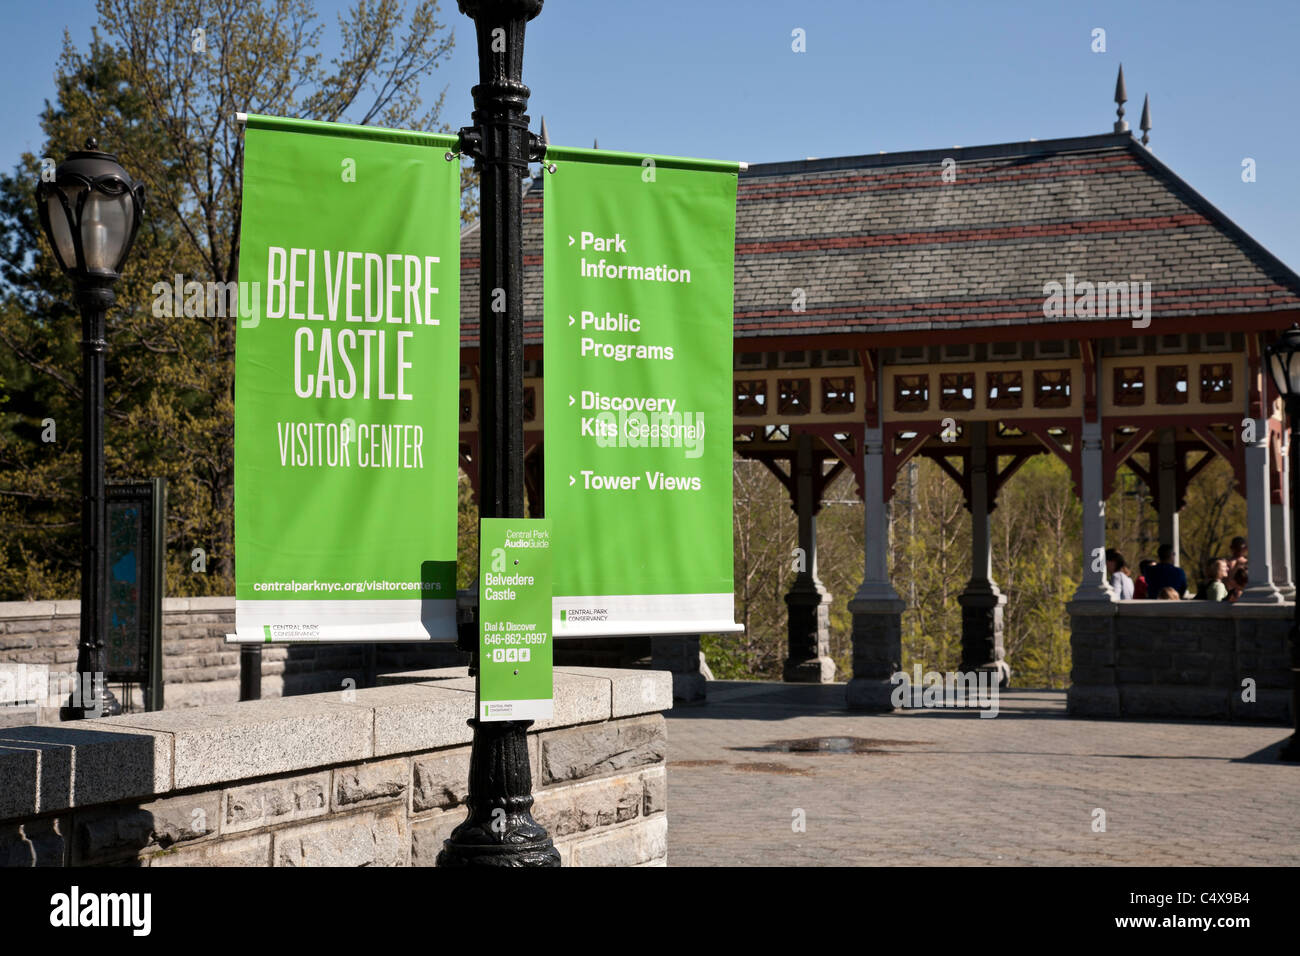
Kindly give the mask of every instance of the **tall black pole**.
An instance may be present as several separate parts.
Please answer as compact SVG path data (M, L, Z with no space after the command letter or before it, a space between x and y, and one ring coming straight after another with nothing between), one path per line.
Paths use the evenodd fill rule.
M480 493L480 517L524 518L522 182L537 148L525 115L530 90L521 82L525 24L540 13L544 0L458 0L460 11L475 20L481 81L471 90L474 99L473 126L461 131L461 150L475 160L480 182ZM480 722L476 717L470 721L473 731L467 820L455 829L437 858L439 866L559 866L559 855L547 833L531 816L532 785L527 748L528 721ZM474 667L477 672L477 612L472 623Z
M260 644L252 643L245 643L240 645L239 702L261 700L261 674L262 648Z
M1290 424L1289 447L1289 501L1292 526L1291 540L1292 546L1292 568L1300 567L1296 562L1300 551L1300 493L1300 397L1288 396L1286 400L1287 412ZM1292 674L1291 701L1291 714L1295 729L1290 739L1284 744L1279 759L1300 763L1300 597L1294 602L1295 614L1289 636Z
M107 509L105 486L103 416L105 397L106 312L115 301L111 278L86 277L78 280L77 297L82 319L83 385L83 438L81 483L82 513L81 607L76 690L61 711L61 719L68 720L120 714L120 705L107 686L104 638L107 621Z

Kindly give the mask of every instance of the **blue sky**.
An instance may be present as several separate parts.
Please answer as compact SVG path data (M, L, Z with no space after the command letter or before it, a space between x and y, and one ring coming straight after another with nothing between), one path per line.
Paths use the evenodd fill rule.
M535 129L544 114L554 143L662 153L759 162L1108 133L1115 116L1111 99L1117 66L1123 61L1130 99L1126 117L1136 129L1144 93L1152 99L1152 149L1166 164L1295 270L1300 271L1300 130L1296 104L1300 94L1300 4L1292 0L1238 0L1234 2L939 2L935 0L759 0L743 4L713 0L658 0L652 3L551 0L529 28L524 62ZM53 73L65 25L83 46L95 13L92 0L52 0L22 5L5 0L5 96L0 101L0 165L11 168L23 150L40 150L39 109L53 93ZM449 0L442 0L442 18L456 28L457 50L426 84L428 98L449 85L444 118L453 128L468 123L477 71L471 24ZM338 36L334 16L343 3L328 0L317 5L330 42ZM1246 156L1256 160L1257 181L1243 184L1240 165ZM807 52L791 52L791 30L805 30ZM1106 53L1092 53L1092 30L1106 30Z

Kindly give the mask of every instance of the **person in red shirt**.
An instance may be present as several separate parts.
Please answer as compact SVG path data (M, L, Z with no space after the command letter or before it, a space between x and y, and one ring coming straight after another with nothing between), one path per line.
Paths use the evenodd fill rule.
M1147 585L1145 576L1149 568L1157 562L1150 559L1144 559L1139 562L1139 575L1134 584L1134 588L1133 599L1137 600L1150 598L1147 592Z

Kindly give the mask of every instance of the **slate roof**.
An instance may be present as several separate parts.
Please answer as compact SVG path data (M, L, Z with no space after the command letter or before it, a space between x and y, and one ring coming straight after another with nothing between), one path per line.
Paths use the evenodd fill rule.
M1249 313L1256 327L1279 328L1300 317L1300 278L1168 169L1129 133L1033 142L755 165L740 174L736 237L735 315L736 339L895 332L922 342L942 333L1016 325L1024 338L1058 338L1078 332L1080 323L1106 320L1044 317L1044 282L1064 282L1067 273L1092 282L1144 279L1152 284L1152 321L1148 335L1169 329L1160 319ZM526 342L540 343L543 181L533 180L524 200ZM477 347L477 228L470 228L462 239L462 345ZM805 290L805 312L792 311L793 291ZM943 163L951 157L956 180L944 182Z

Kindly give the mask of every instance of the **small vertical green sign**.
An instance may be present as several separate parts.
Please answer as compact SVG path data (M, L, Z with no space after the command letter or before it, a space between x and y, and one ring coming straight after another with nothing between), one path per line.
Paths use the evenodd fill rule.
M488 518L480 519L480 631L477 711L480 721L547 719L553 714L552 652L552 575L551 522L546 519L510 519Z

